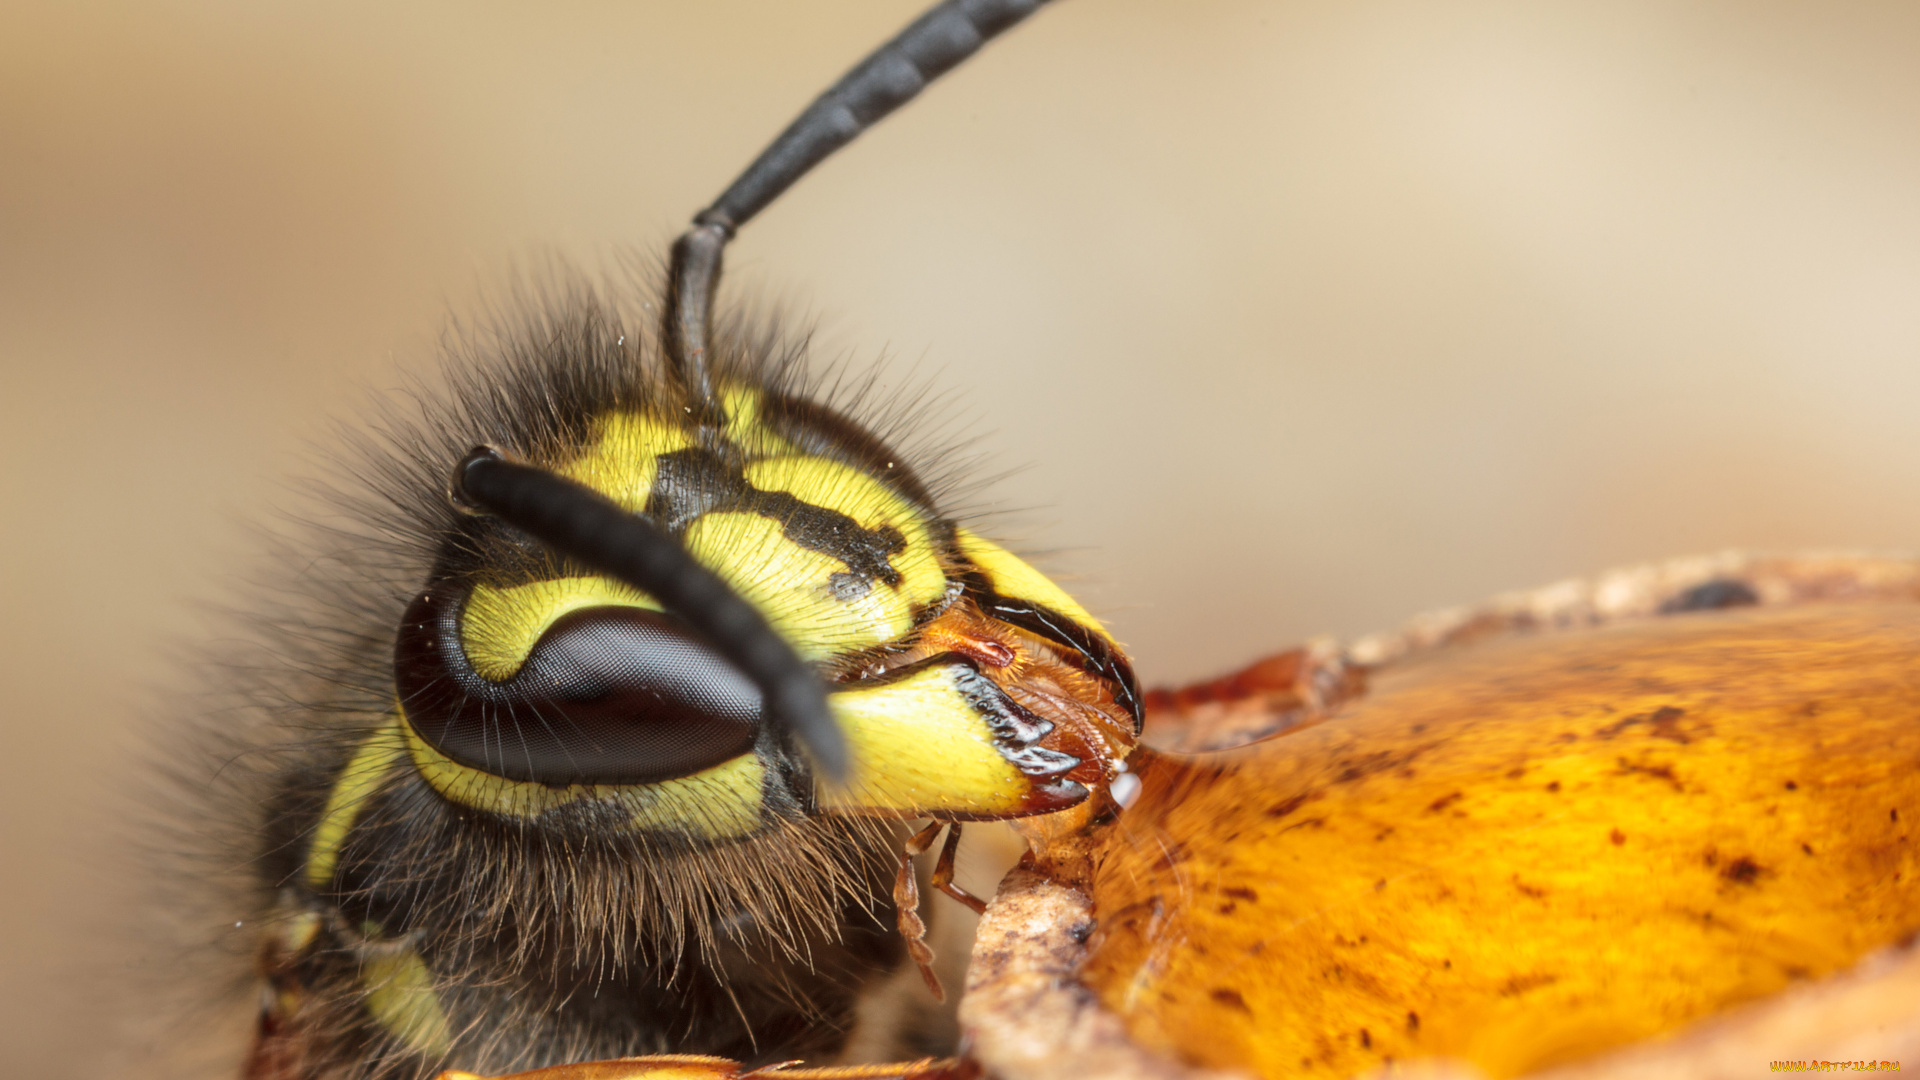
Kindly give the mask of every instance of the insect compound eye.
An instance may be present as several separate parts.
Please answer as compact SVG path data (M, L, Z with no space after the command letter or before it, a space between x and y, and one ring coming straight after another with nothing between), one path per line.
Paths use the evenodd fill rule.
M466 655L460 633L461 589L434 586L415 599L406 612L395 649L396 686L406 721L421 738L454 761L497 777L552 785L653 783L693 774L749 752L756 741L763 704L758 688L670 614L632 607L598 606L568 612L545 630L517 671L499 682L479 675Z

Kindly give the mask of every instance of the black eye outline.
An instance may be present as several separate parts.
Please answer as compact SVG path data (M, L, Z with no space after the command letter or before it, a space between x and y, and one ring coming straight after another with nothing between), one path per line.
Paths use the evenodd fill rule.
M512 677L496 682L477 673L465 653L460 624L468 592L450 583L420 593L406 611L395 646L395 682L407 722L422 739L453 761L505 779L550 785L655 783L694 774L753 751L761 729L762 697L756 686L674 616L640 608L603 605L569 612L546 629Z

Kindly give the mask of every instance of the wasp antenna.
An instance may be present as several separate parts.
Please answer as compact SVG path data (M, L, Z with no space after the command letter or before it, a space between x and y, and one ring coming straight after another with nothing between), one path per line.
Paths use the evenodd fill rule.
M663 329L669 363L702 424L721 422L724 413L712 384L708 352L713 297L720 274L723 248L736 231L813 167L920 92L930 82L977 52L985 43L1034 12L1048 0L944 0L860 62L802 112L707 209L703 210L672 248Z
M1036 11L1046 0L944 0L858 64L800 114L723 194L695 219L696 226L717 225L730 232L745 223L822 160L919 93L927 84L969 57L991 39Z
M670 370L690 408L694 410L697 424L715 427L725 424L724 410L712 382L707 352L712 325L711 306L720 271L722 251L733 230L727 226L697 222L673 244L663 318L663 334Z
M765 703L764 714L794 734L822 774L835 781L845 781L851 755L845 738L829 711L825 689L817 675L749 602L647 519L631 513L590 488L543 469L507 461L492 447L477 447L457 465L451 487L458 505L491 515L586 566L651 595L700 634L759 688Z

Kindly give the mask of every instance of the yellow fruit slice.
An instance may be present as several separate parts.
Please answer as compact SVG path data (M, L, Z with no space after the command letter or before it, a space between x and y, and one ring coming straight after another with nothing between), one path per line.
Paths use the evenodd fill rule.
M1136 755L1142 795L1096 843L1093 901L1099 924L1081 977L1142 1044L1205 1066L1248 1069L1264 1076L1349 1076L1410 1058L1455 1057L1504 1078L1658 1035L1741 1002L1838 971L1920 929L1920 615L1912 603L1702 613L1584 633L1496 641L1394 666L1333 720L1235 751L1192 757Z

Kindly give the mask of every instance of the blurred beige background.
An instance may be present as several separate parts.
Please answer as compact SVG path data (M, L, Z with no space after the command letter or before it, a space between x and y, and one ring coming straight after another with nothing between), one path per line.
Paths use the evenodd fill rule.
M990 491L1018 540L1051 551L1157 680L1212 674L1314 632L1360 633L1422 610L1625 562L1732 546L1908 548L1920 532L1920 5L1662 1L1281 3L1065 0L824 167L746 231L731 257L733 298L749 280L824 317L831 353L891 357L959 397L1008 477ZM515 264L556 251L593 265L630 246L654 252L814 93L917 9L919 0L818 3L648 2L258 4L236 0L7 0L0 10L0 671L7 764L0 790L0 1059L11 1076L78 1077L101 1058L97 994L72 969L102 959L115 910L105 797L128 782L133 731L170 679L171 649L202 631L193 604L226 588L284 477L373 389L430 363L438 327Z

